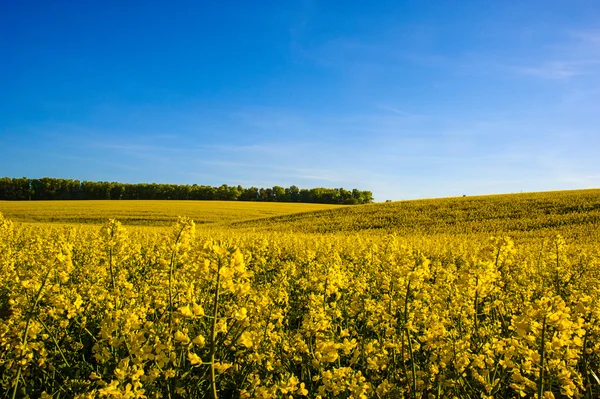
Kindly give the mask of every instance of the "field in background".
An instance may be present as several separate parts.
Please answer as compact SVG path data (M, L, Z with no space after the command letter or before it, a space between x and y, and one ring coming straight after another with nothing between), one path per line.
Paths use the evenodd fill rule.
M197 224L206 224L223 223L248 220L295 213L338 208L339 205L297 203L283 203L228 201L126 200L121 201L95 200L87 201L0 201L0 212L7 218L17 222L80 224L101 224L110 218L119 220L123 225L137 225L164 226L173 224L180 215L193 219Z
M338 207L298 204L157 201L0 203L0 269L0 393L0 397L151 398L391 398L600 398L600 189L562 192L452 198ZM201 227L185 217L171 223L176 213L200 219ZM11 212L23 220L36 223L11 223ZM106 217L115 217L132 226L126 227Z
M579 231L594 231L588 227L600 224L600 189L446 198L402 201L355 206L300 203L248 202L226 201L175 201L147 200L107 201L98 200L82 201L0 201L0 213L13 222L103 225L108 219L116 219L124 225L159 226L170 226L181 216L189 217L198 224L214 224L226 229L241 231L267 232L338 233L394 234L405 235L468 234L481 233L485 235L508 234L515 236L560 232L566 236L573 235Z
M308 213L284 215L259 220L235 222L230 225L234 229L258 231L289 231L311 233L333 233L398 234L403 236L473 234L480 233L486 236L504 234L514 236L562 233L567 236L586 236L595 232L594 226L600 225L600 189L581 190L446 198L403 201L337 208Z

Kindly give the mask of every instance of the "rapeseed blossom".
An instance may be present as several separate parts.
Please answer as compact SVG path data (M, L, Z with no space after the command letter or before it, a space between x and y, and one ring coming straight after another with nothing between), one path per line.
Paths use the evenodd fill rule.
M228 230L200 230L190 219L182 218L169 230L129 229L112 219L99 229L21 225L0 217L0 390L16 397L137 398L182 397L302 398L432 398L599 397L600 353L600 256L597 245L550 234L516 241L506 236L471 235L468 240L455 236L341 235L245 232L233 234Z

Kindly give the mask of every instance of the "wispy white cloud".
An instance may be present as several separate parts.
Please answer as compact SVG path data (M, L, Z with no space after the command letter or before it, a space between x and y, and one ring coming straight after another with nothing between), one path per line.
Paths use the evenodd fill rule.
M186 148L180 148L167 146L138 144L132 143L114 144L103 142L97 142L93 143L89 143L91 147L108 149L119 150L127 152L186 152L191 151L194 149Z
M592 45L597 45L600 49L600 30L575 30L570 32L570 36L574 39L579 41L585 43Z
M291 125L298 126L302 125L303 120L296 114L289 110L271 107L248 107L248 108L236 111L231 113L230 116L244 124L253 127L267 129L287 127Z
M407 28L402 36L396 29L382 29L377 36L368 38L341 36L327 39L320 43L308 45L297 44L296 49L305 60L326 68L333 68L362 80L368 74L373 80L380 76L401 73L410 65L421 67L430 70L444 70L448 74L492 76L517 75L550 80L564 80L580 76L600 73L600 30L570 30L564 27L555 32L538 32L537 40L527 44L519 43L518 49L502 48L465 47L451 53L441 50L435 51L435 40L431 38L425 41L429 46L414 46L418 42L405 39L414 35L419 36L423 28L417 27ZM440 43L443 39L438 32L430 35ZM512 40L519 40L517 35L512 32L501 32L505 35L514 36Z
M588 75L595 73L600 72L600 59L596 60L553 61L547 62L535 66L510 67L515 73L545 79L567 79L575 76Z
M514 67L509 67L513 72L538 78L557 80L587 75L598 74L600 70L600 31L594 30L584 30L572 31L566 30L558 33L559 39L551 41L548 45L542 47L528 56L526 62L513 62Z
M259 164L248 162L243 162L229 161L209 159L198 159L200 160L195 160L194 164L201 165L206 165L223 167L246 168L264 168L267 166Z
M387 111L400 116L408 120L412 120L419 121L429 118L427 115L411 112L397 107L386 104L376 104L376 107L382 110Z
M114 169L118 169L132 171L137 171L141 170L140 166L137 166L134 164L122 162L115 162L114 160L110 160L102 158L85 156L66 155L63 153L57 153L51 152L45 154L48 156L57 159L65 160L69 163L89 163L93 164L98 167Z

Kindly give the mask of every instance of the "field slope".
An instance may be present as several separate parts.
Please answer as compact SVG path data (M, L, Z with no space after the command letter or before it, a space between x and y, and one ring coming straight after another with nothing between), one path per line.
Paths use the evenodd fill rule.
M278 216L251 221L233 222L230 228L260 231L301 232L310 233L367 232L397 233L403 235L489 233L487 234L508 233L520 234L524 232L583 229L598 225L600 221L600 189L496 195L416 200L373 204Z

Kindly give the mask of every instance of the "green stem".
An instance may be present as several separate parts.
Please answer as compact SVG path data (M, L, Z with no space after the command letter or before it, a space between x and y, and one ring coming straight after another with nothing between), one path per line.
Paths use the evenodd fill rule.
M404 312L404 328L407 338L408 345L409 349L409 353L411 361L412 383L413 398L416 399L417 392L416 387L416 370L415 365L414 356L410 334L409 330L407 326L408 320L408 304L409 298L411 291L411 284L410 279L407 285L405 301Z
M475 294L474 309L474 332L476 339L478 335L478 310L479 302L478 304L479 299L478 294L478 286L479 278L477 275L476 280Z
M172 287L172 283L174 272L175 257L177 253L176 246L180 239L184 229L186 229L184 225L179 232L177 236L174 244L174 248L171 254L170 262L169 267L168 286L169 302L169 328L171 329L172 322L173 302Z
M405 332L406 332L409 350L411 361L412 383L413 398L416 399L417 395L416 373L416 371L413 351L411 339L409 330L405 326Z
M51 270L51 268L49 268L36 295L35 301L32 306L28 316L25 329L23 333L22 340L22 349L21 353L24 353L27 342L28 333L30 326L31 320L34 312L39 302L44 287ZM15 399L17 394L19 382L20 378L21 380L22 367L20 364L17 375L12 396L12 399Z
M54 335L38 315L35 315L36 319L40 322L48 334L52 339L65 363L69 368L71 366L70 365L59 345Z
M113 248L112 245L109 249L109 267L111 279L112 289L114 297L114 302L115 310L119 309L118 308L116 289L116 285L114 273L113 262ZM114 237L115 222L113 221L112 225L111 226L111 239L115 238Z
M538 398L540 399L543 397L544 381L544 377L545 355L545 344L546 322L546 316L544 316L542 327L541 343L540 354L540 375L538 385Z
M214 299L213 310L213 316L211 328L210 360L210 373L212 396L213 399L218 399L217 389L216 384L215 369L214 364L215 364L216 342L216 327L218 312L219 293L220 283L220 279L221 259L219 258L217 266L217 273L215 293Z

